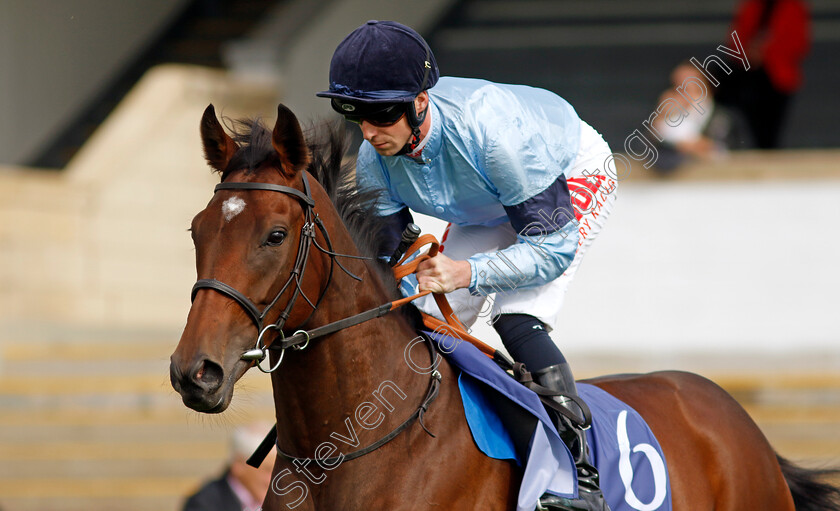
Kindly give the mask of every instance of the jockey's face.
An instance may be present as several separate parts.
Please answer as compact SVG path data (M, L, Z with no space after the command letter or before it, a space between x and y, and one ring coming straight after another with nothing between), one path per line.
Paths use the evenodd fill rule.
M375 125L363 119L360 124L360 128L364 139L368 141L380 155L387 156L392 156L398 153L409 141L411 137L411 128L404 114L396 123L388 126ZM417 112L422 112L428 105L428 96L425 91L415 98L414 105ZM421 134L425 133L424 129L426 122L421 127Z

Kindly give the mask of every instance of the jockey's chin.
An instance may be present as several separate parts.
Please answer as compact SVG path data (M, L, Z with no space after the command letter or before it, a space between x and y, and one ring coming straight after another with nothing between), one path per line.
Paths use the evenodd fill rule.
M371 143L378 154L385 156L393 156L397 154L402 147L401 144L399 147L396 143L390 142L385 142L378 145L373 143Z
M383 156L393 156L397 154L407 142L400 139L402 137L397 137L389 134L380 134L367 140L373 147L377 153Z

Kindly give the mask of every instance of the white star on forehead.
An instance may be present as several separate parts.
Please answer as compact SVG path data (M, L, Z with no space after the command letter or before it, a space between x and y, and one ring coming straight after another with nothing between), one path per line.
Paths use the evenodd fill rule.
M233 218L243 211L246 205L245 201L238 197L235 196L228 199L223 203L222 207L222 211L225 221L229 222Z

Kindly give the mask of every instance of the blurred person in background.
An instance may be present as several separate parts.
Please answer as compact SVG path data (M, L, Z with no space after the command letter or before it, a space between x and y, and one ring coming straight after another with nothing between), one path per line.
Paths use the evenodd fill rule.
M802 63L810 48L810 16L807 4L802 0L745 0L737 9L731 29L736 32L745 52L751 68L746 71L740 62L733 62L733 74L721 77L721 83L717 92L718 101L731 107L743 115L757 147L767 149L780 147L781 132L792 97L800 89L803 80Z
M194 494L187 498L182 511L255 511L260 509L271 482L271 474L276 454L273 448L258 469L247 465L246 461L261 443L270 424L254 424L236 428L232 434L230 448L230 460L220 477L206 483Z
M696 159L705 160L722 158L727 153L728 139L732 130L730 115L722 108L716 104L713 96L714 90L704 75L700 72L688 61L684 61L675 67L670 76L670 86L659 97L659 106L664 111L653 120L652 127L663 139L657 142L658 157L653 167L662 174L669 173L683 164ZM671 114L677 116L676 122L667 118L670 110L676 110ZM705 98L699 104L691 102L688 98L701 98ZM703 108L701 113L696 107Z

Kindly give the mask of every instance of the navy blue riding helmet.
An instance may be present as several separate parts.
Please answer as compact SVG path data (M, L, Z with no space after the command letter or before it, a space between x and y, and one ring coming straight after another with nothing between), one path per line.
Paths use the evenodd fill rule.
M414 30L397 22L371 20L350 33L337 47L331 60L329 76L330 84L329 90L317 93L316 96L331 98L332 108L350 121L359 122L363 119L381 125L393 124L405 114L416 139L426 113L415 113L413 100L420 93L434 86L439 79L439 70L433 54L424 39Z

